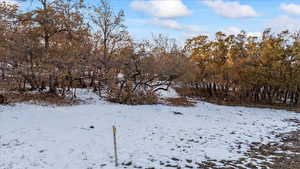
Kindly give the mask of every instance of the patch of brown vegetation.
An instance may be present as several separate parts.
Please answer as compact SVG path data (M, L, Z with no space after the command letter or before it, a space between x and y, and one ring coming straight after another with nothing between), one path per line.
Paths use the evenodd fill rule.
M7 104L8 102L6 97L0 94L0 104Z
M8 103L12 104L16 103L20 103L24 102L41 105L53 105L58 106L71 105L78 104L78 100L73 100L66 97L61 96L56 94L46 93L23 93L15 92L12 92L5 94L5 98L6 98Z
M256 108L267 108L283 110L294 111L300 113L300 105L294 106L296 105L277 104L256 103L255 103L243 101L230 95L221 97L212 96L202 95L200 91L196 91L188 88L177 87L175 89L178 94L183 97L189 97L195 99L218 105L233 106L253 107Z
M158 102L158 97L152 92L140 92L134 93L122 91L118 91L116 90L110 93L109 94L107 100L111 102L123 104L134 105L150 105L157 104Z
M266 108L282 110L294 111L295 112L300 113L300 107L289 106L281 104L263 104L257 103L245 102L241 102L233 100L223 99L218 98L214 98L202 97L204 98L199 98L199 100L207 102L218 105L233 106L251 107L254 108Z
M190 100L189 100L185 97L182 97L178 98L169 98L165 99L167 105L174 106L179 106L188 107L195 106L195 103L197 102L194 102Z

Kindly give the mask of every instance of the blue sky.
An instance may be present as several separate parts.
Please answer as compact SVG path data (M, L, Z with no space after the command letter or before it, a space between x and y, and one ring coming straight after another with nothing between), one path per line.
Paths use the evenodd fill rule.
M265 28L270 27L275 31L279 31L285 29L289 29L296 32L300 27L300 0L110 0L112 6L115 10L124 9L126 16L126 24L131 35L137 40L150 38L152 33L156 34L161 33L165 34L180 41L184 41L185 39L195 35L204 34L211 36L213 36L215 32L220 31L230 34L236 34L241 30L245 30L249 34L259 35ZM97 0L85 0L90 4L97 4Z

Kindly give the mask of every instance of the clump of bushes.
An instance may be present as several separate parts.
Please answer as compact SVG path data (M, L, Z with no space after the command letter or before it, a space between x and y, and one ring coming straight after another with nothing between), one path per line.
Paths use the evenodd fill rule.
M177 70L180 64L184 63L179 58L175 51L180 50L174 47L170 51L158 42L164 41L170 46L169 40L161 36L151 45L148 43L138 44L139 46L133 44L129 47L120 51L120 55L113 60L114 63L110 70L110 75L105 91L106 95L110 101L125 104L154 104L158 102L158 97L157 92L160 90L167 90L176 78L180 76L180 71Z
M144 91L136 92L124 92L126 91L121 92L116 90L112 92L111 92L108 98L109 101L118 103L123 104L137 105L148 104L156 104L158 101L158 97L155 93L151 92L142 92Z
M0 94L0 104L8 104L8 102L7 98L3 95Z

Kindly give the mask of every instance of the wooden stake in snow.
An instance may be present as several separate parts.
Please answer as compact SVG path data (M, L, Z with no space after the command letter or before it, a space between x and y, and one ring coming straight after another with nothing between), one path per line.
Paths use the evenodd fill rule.
M117 149L116 134L116 128L117 127L113 126L113 134L114 144L114 148L115 162L115 166L118 166L118 160L117 153Z

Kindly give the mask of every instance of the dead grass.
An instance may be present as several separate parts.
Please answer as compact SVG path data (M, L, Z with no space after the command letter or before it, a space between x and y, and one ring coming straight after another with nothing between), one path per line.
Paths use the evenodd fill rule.
M44 105L53 105L58 106L73 105L78 104L79 101L74 100L61 96L55 94L45 93L25 93L9 92L11 93L7 93L4 95L6 99L9 104L20 103L24 102L33 104Z
M195 106L195 103L197 103L189 100L185 97L181 97L179 98L169 98L165 99L167 105L174 106L179 106L188 107Z
M8 104L7 98L4 96L0 94L0 104Z
M201 92L199 92L192 90L188 88L183 88L177 87L175 89L178 94L183 97L191 97L191 98L219 105L232 106L241 106L245 107L262 108L268 108L281 110L285 110L292 111L300 113L300 105L296 106L292 106L284 104L265 104L246 102L234 97L224 97L224 98L201 96Z
M265 104L251 103L239 102L230 100L223 100L215 98L198 98L202 101L203 101L219 105L232 106L239 106L255 108L268 108L282 110L294 111L295 112L300 113L300 107L296 107L280 104Z

